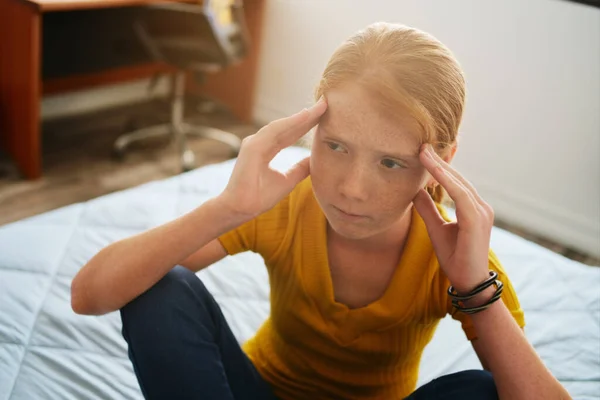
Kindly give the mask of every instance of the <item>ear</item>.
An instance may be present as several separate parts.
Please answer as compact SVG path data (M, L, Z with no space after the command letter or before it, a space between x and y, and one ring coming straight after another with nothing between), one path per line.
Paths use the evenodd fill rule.
M451 163L457 151L458 147L458 141L457 141L449 148L448 152L443 158L447 163Z

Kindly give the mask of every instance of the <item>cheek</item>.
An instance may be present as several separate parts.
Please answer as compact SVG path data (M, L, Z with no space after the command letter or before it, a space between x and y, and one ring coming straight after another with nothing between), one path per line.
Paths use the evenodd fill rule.
M332 179L328 175L328 169L325 163L325 158L322 153L318 150L313 148L311 153L310 164L310 174L314 193L317 199L322 198L325 194L326 189L331 186L331 184L326 183Z
M320 185L333 186L340 171L340 163L335 161L335 157L325 149L321 148L324 146L319 146L318 148L314 148L311 153L310 166L310 170L313 186Z
M384 183L379 185L379 189L374 199L373 199L377 206L383 213L391 216L402 215L406 209L410 206L414 198L420 189L424 184L424 175L422 171L405 170L399 172L396 176L386 179Z
M396 187L400 193L401 191L403 197L405 196L409 197L411 201L416 195L421 188L425 187L427 180L427 173L425 168L421 166L418 167L413 167L403 172L397 183Z
M403 213L411 202L410 194L405 189L396 187L389 187L380 191L375 199L373 199L373 202L380 211L382 215L389 216L393 216L403 214Z

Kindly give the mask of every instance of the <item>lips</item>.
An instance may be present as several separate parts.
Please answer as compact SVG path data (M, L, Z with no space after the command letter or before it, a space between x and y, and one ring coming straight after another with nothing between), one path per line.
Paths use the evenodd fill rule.
M357 218L364 217L364 215L354 214L347 212L340 208L335 206L333 206L337 211L346 216L351 217Z

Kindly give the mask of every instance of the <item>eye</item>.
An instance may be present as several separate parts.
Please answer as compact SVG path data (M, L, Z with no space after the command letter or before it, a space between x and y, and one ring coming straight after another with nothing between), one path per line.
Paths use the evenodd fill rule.
M336 143L332 142L326 142L327 146L333 151L338 152L343 152L345 151L343 147L340 145Z
M406 168L405 166L391 159L383 159L381 162L381 164L385 167L389 169Z

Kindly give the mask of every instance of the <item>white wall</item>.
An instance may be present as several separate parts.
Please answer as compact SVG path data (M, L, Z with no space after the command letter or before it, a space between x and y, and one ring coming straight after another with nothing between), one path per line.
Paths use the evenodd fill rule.
M293 113L310 103L313 88L332 51L348 36L369 23L382 20L407 24L430 32L453 50L465 70L468 83L468 99L459 151L455 164L495 208L498 217L600 257L600 9L559 0L400 0L268 0L255 112L257 121L265 122Z

